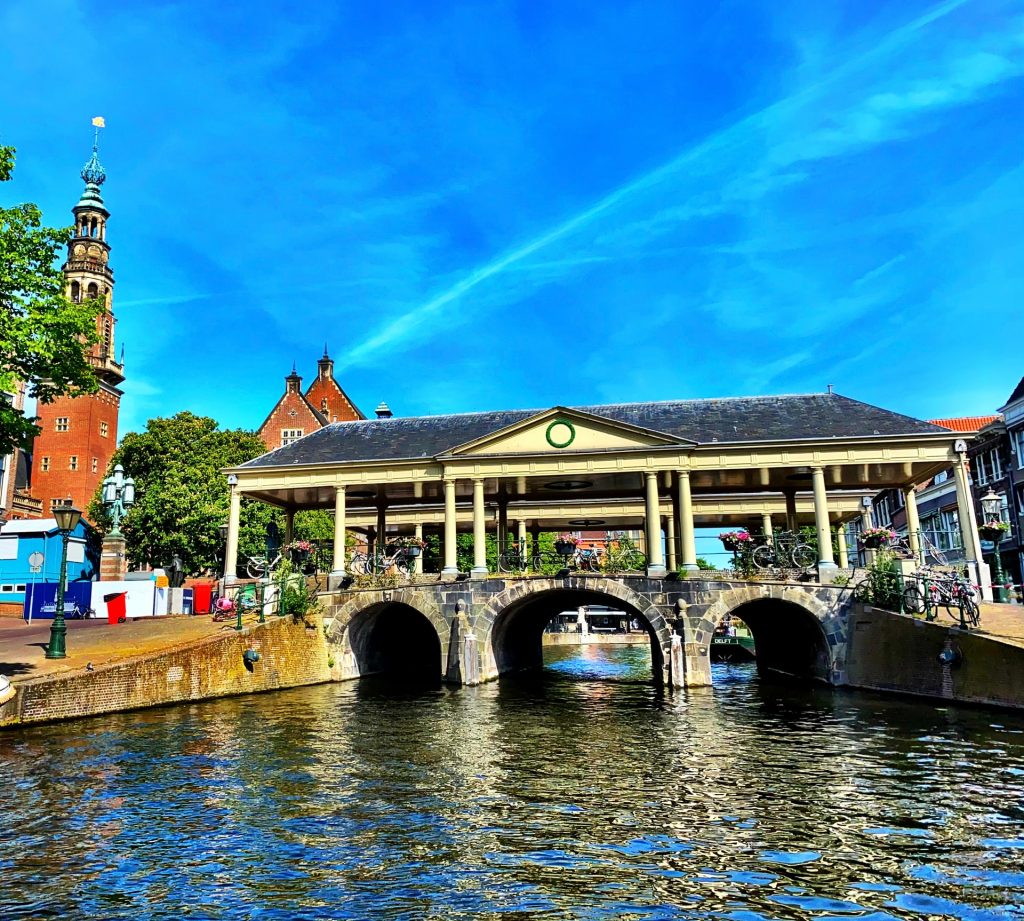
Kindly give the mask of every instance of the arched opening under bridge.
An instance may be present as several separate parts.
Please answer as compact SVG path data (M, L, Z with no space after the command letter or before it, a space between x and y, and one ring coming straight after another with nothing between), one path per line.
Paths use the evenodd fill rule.
M828 640L820 621L810 610L793 602L770 598L761 598L731 608L727 616L741 619L749 628L755 643L757 668L759 673L826 682L830 679L832 664Z
M442 679L442 646L437 631L428 618L411 606L397 602L384 602L365 609L354 615L348 627L347 643L355 659L359 676L381 675L398 681L414 683L440 683Z
M663 683L665 674L665 658L662 646L662 639L641 606L628 603L618 597L596 590L555 588L534 593L515 600L501 610L495 618L491 632L491 644L496 670L499 677L525 672L541 670L545 665L544 631L559 615L576 612L580 607L596 606L621 611L646 637L650 649L651 673L656 683Z

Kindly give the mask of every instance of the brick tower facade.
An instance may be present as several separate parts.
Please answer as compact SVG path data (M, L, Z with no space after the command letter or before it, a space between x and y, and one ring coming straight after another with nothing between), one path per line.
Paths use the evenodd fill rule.
M97 319L99 342L91 349L89 360L98 378L99 388L96 393L74 397L63 396L37 407L40 431L33 446L32 495L42 501L42 514L48 517L53 506L69 499L80 509L85 510L103 479L116 446L123 365L115 360L114 326L115 322L112 306L114 278L108 262L110 248L106 240L106 227L109 216L99 190L106 177L98 157L98 128L92 154L81 173L86 185L80 201L73 209L75 224L72 238L68 245L68 258L63 268L69 297L76 302L88 298L100 298L104 308Z

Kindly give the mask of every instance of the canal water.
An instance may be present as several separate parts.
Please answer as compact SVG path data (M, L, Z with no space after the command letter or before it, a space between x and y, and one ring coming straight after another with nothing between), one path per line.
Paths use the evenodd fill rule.
M0 918L179 919L736 919L1024 919L1024 720L1012 715L764 683L749 666L715 666L715 688L670 696L651 685L648 652L635 646L552 650L544 676L457 690L397 689L367 681L146 711L0 734Z

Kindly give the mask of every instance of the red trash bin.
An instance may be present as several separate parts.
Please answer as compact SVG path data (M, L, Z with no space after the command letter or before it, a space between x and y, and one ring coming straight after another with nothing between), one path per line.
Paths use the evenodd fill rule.
M107 610L108 624L114 624L126 622L126 600L127 592L116 592L103 595Z
M213 583L198 583L193 586L193 614L209 614L211 609L211 600L213 587Z

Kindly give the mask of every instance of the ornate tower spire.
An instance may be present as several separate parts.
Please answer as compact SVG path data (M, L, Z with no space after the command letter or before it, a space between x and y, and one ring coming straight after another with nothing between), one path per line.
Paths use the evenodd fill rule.
M94 141L91 155L80 174L86 185L78 203L73 209L75 220L74 233L68 247L68 260L63 269L68 285L68 296L74 301L97 298L103 302L104 308L97 321L100 341L93 351L91 360L99 375L114 387L124 380L123 366L117 362L114 340L114 317L112 307L113 274L108 264L110 248L106 240L106 223L110 216L103 202L100 188L106 179L106 173L99 159L99 130L106 125L102 117L93 118Z

